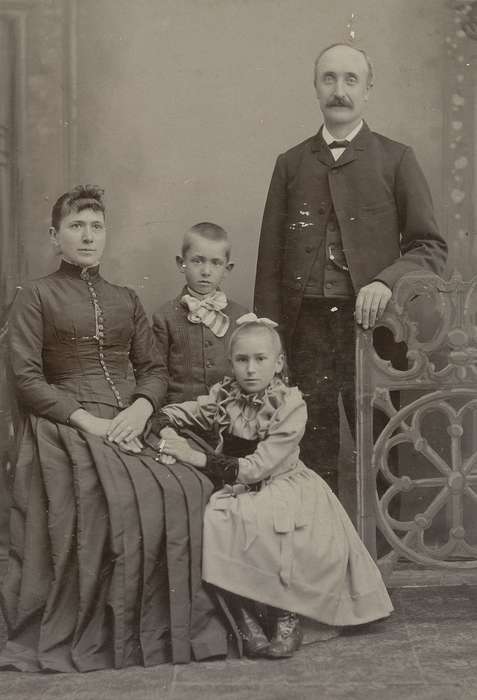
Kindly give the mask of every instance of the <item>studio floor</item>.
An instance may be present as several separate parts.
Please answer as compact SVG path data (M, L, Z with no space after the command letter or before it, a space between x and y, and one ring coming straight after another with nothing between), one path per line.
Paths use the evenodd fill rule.
M234 659L182 666L167 665L146 669L140 668L72 675L31 675L8 671L0 673L0 699L5 700L201 700L325 700L339 698L354 700L477 700L477 585L451 585L451 586L395 588L391 592L396 611L389 620L371 625L367 630L344 634L334 639L303 647L293 659L283 661ZM0 631L0 647L6 634L3 627Z

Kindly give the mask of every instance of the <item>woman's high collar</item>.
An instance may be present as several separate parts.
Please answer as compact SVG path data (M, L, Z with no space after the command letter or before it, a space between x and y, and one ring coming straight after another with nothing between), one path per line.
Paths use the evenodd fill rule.
M99 265L88 267L83 267L70 262L62 258L59 270L67 276L88 281L93 281L99 279Z

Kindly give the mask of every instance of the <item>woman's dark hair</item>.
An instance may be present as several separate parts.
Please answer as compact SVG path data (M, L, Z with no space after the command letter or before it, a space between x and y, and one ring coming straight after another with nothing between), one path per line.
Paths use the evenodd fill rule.
M72 212L79 212L88 209L101 212L105 215L105 206L103 200L104 190L94 185L78 185L58 198L52 209L51 218L51 226L58 231L62 219L67 216Z

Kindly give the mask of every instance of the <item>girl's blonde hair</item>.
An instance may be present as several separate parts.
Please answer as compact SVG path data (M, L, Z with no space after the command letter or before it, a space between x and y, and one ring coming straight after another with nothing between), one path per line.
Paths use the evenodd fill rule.
M238 337L249 331L264 331L269 334L272 343L277 354L278 355L284 352L280 336L274 328L257 320L245 323L242 325L238 325L231 335L228 342L228 357L231 358L234 345Z
M264 331L269 334L272 343L277 356L282 355L283 357L283 368L277 375L285 384L289 385L288 368L286 354L283 348L281 337L274 327L259 320L239 324L230 336L227 347L227 355L230 360L232 356L233 347L238 337L239 337L248 331Z

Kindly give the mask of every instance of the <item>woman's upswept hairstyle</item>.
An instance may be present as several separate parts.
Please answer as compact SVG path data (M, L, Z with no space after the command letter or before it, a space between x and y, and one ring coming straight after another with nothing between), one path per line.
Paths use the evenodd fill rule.
M102 212L104 216L106 209L103 201L104 189L93 185L78 185L71 190L61 195L54 204L51 215L51 225L55 230L59 229L62 219L67 216L72 212L79 212L88 209L95 211Z

